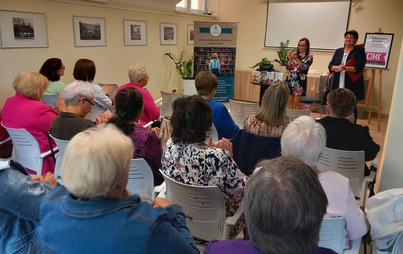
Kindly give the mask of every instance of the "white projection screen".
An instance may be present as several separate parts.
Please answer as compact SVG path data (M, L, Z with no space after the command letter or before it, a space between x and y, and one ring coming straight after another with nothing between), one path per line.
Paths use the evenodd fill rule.
M347 29L350 7L350 0L330 1L315 1L303 0L298 2L284 1L280 2L274 1L269 1L268 5L265 43L265 47L279 47L281 42L290 41L289 47L296 47L299 40L304 37L309 38L311 49L324 50L333 50L344 46L344 34Z

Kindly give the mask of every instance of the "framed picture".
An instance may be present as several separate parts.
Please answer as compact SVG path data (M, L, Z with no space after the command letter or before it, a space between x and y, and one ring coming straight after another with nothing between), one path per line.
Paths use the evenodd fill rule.
M160 44L163 45L176 45L178 40L177 35L178 37L177 28L177 24L160 23Z
M188 25L187 28L187 44L192 45L194 44L194 26L192 25Z
M366 33L364 44L366 56L366 63L365 67L381 69L388 69L388 63L392 45L393 41L394 34L388 33Z
M128 46L130 45L134 45L138 46L143 45L147 45L147 32L146 23L145 21L141 21L123 20L124 30L124 45Z
M46 15L43 13L37 13L21 12L0 10L0 20L1 42L1 48L19 48L42 47L48 47L47 29L46 22Z
M101 18L83 17L73 16L74 37L75 45L76 47L97 46L106 46L105 29L105 19Z

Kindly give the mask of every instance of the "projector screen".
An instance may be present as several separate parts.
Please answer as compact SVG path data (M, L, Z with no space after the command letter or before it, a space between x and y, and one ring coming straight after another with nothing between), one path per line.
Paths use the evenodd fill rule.
M279 47L281 42L290 41L289 47L297 47L298 40L304 37L309 39L311 49L326 50L333 50L344 46L344 34L347 29L350 7L350 0L335 1L315 2L307 1L301 2L268 2L265 47Z

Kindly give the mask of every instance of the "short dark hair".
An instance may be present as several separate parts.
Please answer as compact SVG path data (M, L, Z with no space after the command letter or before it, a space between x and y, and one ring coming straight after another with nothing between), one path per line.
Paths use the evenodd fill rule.
M207 133L212 125L212 111L210 105L202 98L198 95L193 95L191 96L186 96L179 98L174 101L172 106L173 110L173 113L171 117L172 131L171 137L172 137L174 143L183 143L187 144L199 142L203 142L206 138Z
M96 71L96 69L95 65L93 61L88 59L79 59L76 63L74 67L73 75L76 80L80 80L85 81L92 82L94 79Z
M356 105L356 97L352 91L348 89L344 88L339 88L330 92L327 97L327 102L332 112L339 117L343 118L351 115Z
M304 54L309 55L310 49L310 42L308 38L301 38L298 43L302 41L305 41L306 43L306 53ZM297 54L301 53L299 52L299 48L297 46Z
M257 166L255 172L250 178L245 188L244 203L245 208L244 212L247 226L250 238L254 246L264 253L314 253L318 246L320 228L328 204L326 195L319 181L317 176L311 168L300 160L290 156L283 156L275 159L262 161Z
M359 35L357 31L355 30L350 30L344 33L344 37L345 37L349 34L351 35L357 40L359 39Z
M116 112L114 117L109 120L109 123L113 123L126 134L133 132L134 128L134 124L128 122L134 120L139 112L143 106L143 97L141 93L138 89L131 87L126 88L122 89L116 94L115 99L115 106Z
M60 79L58 72L61 68L62 67L62 63L61 59L57 58L51 58L47 60L46 60L40 69L40 73L48 78L48 80L53 81L59 81Z
M209 95L214 89L217 89L218 85L218 80L216 76L212 73L208 71L201 71L196 75L195 80L195 86L198 94L201 96Z

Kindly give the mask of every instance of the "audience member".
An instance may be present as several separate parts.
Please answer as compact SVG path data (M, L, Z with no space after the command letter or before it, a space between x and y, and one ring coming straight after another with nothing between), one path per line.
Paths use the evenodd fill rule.
M145 67L139 65L135 65L130 67L128 72L130 83L124 85L119 87L118 92L123 89L128 87L132 87L138 89L141 93L143 98L144 104L144 110L142 115L140 119L140 124L143 126L153 120L158 120L160 117L160 112L158 108L155 103L153 98L148 90L144 88L148 83L149 77Z
M376 158L376 156L380 149L380 146L374 142L369 132L368 126L363 126L352 123L354 121L353 112L356 102L356 98L352 91L344 88L340 88L330 92L327 97L327 102L328 104L326 108L327 116L319 120L319 124L320 122L326 130L327 138L326 147L342 150L355 151L364 150L365 154L365 161L370 161ZM365 175L369 175L369 169L365 164Z
M61 59L57 58L51 58L47 60L46 60L42 66L39 72L43 75L48 78L49 82L49 86L47 90L45 91L44 95L55 95L57 96L64 91L65 85L64 83L60 81L60 77L64 75L65 67L62 62Z
M243 196L244 188L247 178L240 170L232 158L232 145L228 140L224 139L219 141L212 147L204 143L207 133L210 128L212 121L212 115L210 106L198 95L194 95L176 99L173 103L173 113L171 117L172 131L171 138L167 141L162 158L162 171L169 175L176 181L192 185L217 185L222 192L226 203L227 216L232 216L236 211ZM239 228L232 231L234 233L240 230Z
M281 141L282 155L291 155L300 159L310 166L314 172L318 175L319 180L326 194L328 201L327 211L325 217L344 217L346 230L345 239L345 248L350 248L350 240L354 240L363 237L369 230L369 225L365 215L357 204L348 179L338 173L329 171L322 172L315 166L326 144L326 134L325 130L321 124L315 122L314 118L307 116L301 116L290 123L284 132Z
M58 139L65 140L70 140L74 135L91 127L95 126L95 123L87 119L83 119L91 110L91 106L95 104L93 103L95 94L92 88L87 82L83 81L75 81L66 87L62 95L66 105L66 110L62 112L52 120L50 128L50 132L52 136Z
M218 133L219 139L225 138L230 139L234 137L237 133L239 131L239 127L235 123L229 113L227 109L223 103L216 102L212 101L215 94L218 86L218 80L216 76L212 73L207 71L200 71L196 76L195 80L195 84L197 92L210 106L212 110L213 118L213 122L216 128Z
M141 92L137 89L131 87L127 87L122 89L116 94L115 99L116 115L108 121L114 124L131 138L135 149L134 151L133 158L144 158L152 169L154 178L154 185L159 185L163 182L163 178L159 171L161 167L161 163L162 149L161 144L155 132L151 130L146 129L139 124L138 124L144 109L143 98Z
M246 241L242 239L220 241L212 240L206 248L205 254L239 254L243 253L254 254L270 253L286 254L293 253L336 254L331 250L318 247L319 235L321 224L326 211L327 199L317 177L311 169L300 160L286 156L260 162L246 185L244 200L244 210L250 241Z
M28 253L42 253L40 242L41 233L39 225L39 206L46 193L56 185L53 174L49 173L44 176L34 176L31 178L22 166L17 163L5 161L0 161L0 253L5 253L14 254L19 253L23 254Z
M219 59L218 60L218 55L217 53L213 53L212 56L212 58L209 63L209 71L215 75L218 76L220 73L220 69L221 65Z
M286 81L287 85L289 86L290 94L288 102L288 108L293 109L300 110L300 104L301 96L306 96L307 86L306 82L309 69L313 61L313 57L310 53L310 43L307 38L303 38L298 41L297 53L289 52L289 60L287 64L287 68L289 71Z
M93 61L88 59L79 59L76 63L74 67L73 75L75 79L88 82L91 86L95 93L94 103L102 113L109 109L110 106L112 106L112 102L105 93L104 89L100 86L96 84L91 84L95 77L96 69L95 65Z
M287 126L288 121L287 118L287 105L289 94L289 88L282 82L278 82L271 85L265 92L262 98L261 106L259 110L256 115L247 115L245 119L243 129L248 132L257 135L268 137L280 137Z
M52 108L44 103L40 102L41 97L48 87L49 85L48 81L45 76L34 72L23 72L16 77L13 83L13 87L16 92L16 95L7 99L3 108L2 115L2 122L5 127L26 129L38 142L42 153L50 150L50 146L48 136L48 132L50 127L51 121L57 114ZM52 156L45 156L43 163L43 174L54 171L54 161ZM56 108L63 108L60 102L56 104ZM52 147L56 146L52 140ZM29 169L27 170L31 173L35 173Z
M180 206L170 204L166 199L158 198L150 203L141 201L138 194L130 195L126 189L128 179L130 162L134 151L132 141L113 125L109 124L88 129L74 136L67 147L62 164L61 169L64 185L54 189L44 199L40 207L40 217L42 229L42 245L45 253L190 253L200 253L186 225L185 216Z

